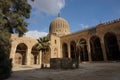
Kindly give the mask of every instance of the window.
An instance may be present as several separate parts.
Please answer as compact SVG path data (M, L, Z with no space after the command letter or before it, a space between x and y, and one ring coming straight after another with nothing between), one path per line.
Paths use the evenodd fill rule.
M55 45L57 43L56 39L55 41Z

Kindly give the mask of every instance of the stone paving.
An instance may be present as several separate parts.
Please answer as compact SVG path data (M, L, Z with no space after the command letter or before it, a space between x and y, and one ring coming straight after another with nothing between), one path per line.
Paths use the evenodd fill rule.
M39 65L29 66L18 66L13 68L13 72L11 77L8 79L6 80L120 80L120 62L113 62L111 63L85 63L80 64L80 68L79 69L67 70L62 70L58 69L60 70L44 69L39 69Z

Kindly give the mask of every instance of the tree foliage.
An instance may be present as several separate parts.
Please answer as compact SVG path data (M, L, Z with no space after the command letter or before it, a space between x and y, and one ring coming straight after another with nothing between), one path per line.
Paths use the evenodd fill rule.
M50 43L48 38L47 37L43 37L41 38L40 38L36 41L38 41L37 45L37 49L42 51L43 52L49 50L50 46Z
M27 25L28 25L25 21L25 19L30 17L30 11L31 7L27 2L27 0L0 0L0 25L1 29L6 29L11 33L20 33L18 34L23 35L27 30Z
M50 43L48 37L44 37L37 39L38 42L36 48L37 50L42 51L43 55L42 56L42 63L41 68L43 68L43 61L45 58L46 57L43 58L44 54L45 56L46 51L48 51L50 47Z
M0 80L3 79L4 79L10 76L11 72L12 65L10 59L9 61L9 56L11 44L11 39L10 41L11 36L11 32L12 34L15 33L19 34L19 36L22 36L27 30L27 25L29 25L25 22L25 18L26 19L30 17L30 13L31 7L28 3L27 0L0 0Z

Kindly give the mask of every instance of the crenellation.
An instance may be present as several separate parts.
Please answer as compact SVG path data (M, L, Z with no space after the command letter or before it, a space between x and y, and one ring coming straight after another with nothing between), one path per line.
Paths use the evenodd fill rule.
M120 18L113 20L103 23L102 24L106 25L113 24L119 22L120 22Z

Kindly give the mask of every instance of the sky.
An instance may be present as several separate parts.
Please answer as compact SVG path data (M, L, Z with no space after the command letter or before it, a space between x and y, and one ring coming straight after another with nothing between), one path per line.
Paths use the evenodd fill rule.
M68 21L68 22L70 26L70 32L72 33L89 28L94 27L101 22L106 22L120 18L120 0L36 0L33 2L32 2L29 0L28 1L30 5L31 3L32 8L31 13L31 17L26 21L29 23L28 28L29 31L25 34L28 36L32 37L37 38L47 35L48 32L49 34L49 26L52 21L53 20L58 17L58 13L60 13L60 16Z

